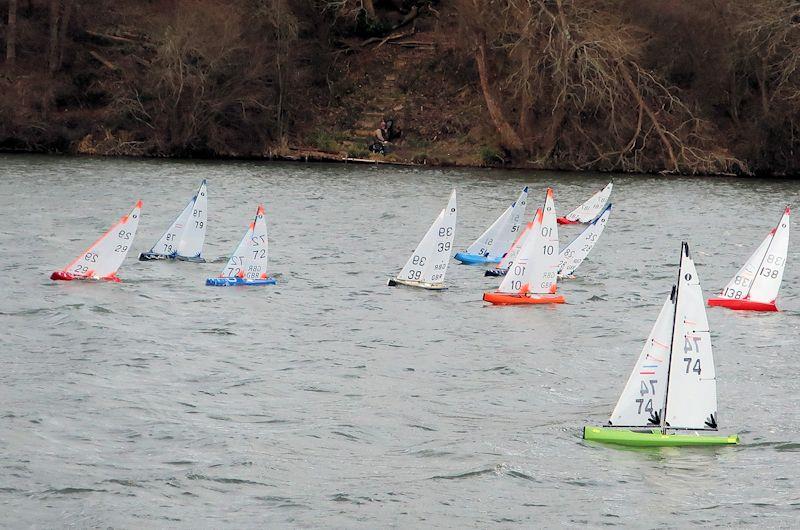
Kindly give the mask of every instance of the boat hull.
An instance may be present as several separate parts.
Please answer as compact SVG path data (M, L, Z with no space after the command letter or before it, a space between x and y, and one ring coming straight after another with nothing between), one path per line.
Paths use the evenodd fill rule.
M161 260L174 259L174 255L169 255L161 254L150 252L144 252L139 254L139 261L152 261Z
M743 310L756 311L775 312L779 310L774 302L770 303L757 302L749 300L721 298L709 298L707 304L711 307L717 306L720 307L725 307L734 310Z
M54 271L50 277L51 280L60 281L87 280L96 280L107 281L111 282L120 283L121 281L116 275L112 275L107 277L99 278L95 277L77 276L69 272L65 271Z
M169 260L185 261L189 262L200 263L205 263L205 260L201 256L189 257L172 254L168 255L149 252L140 253L139 257L139 261Z
M517 305L540 304L560 304L565 302L563 295L549 294L513 294L494 292L489 292L483 294L483 300L496 305Z
M653 429L648 432L635 431L623 429L585 426L583 432L583 438L587 440L632 447L662 447L735 445L739 443L739 435L703 436L695 434L683 434L671 433L663 434L660 429Z
M496 277L505 276L507 273L507 269L487 269L484 274L484 276L489 277Z
M393 287L401 285L426 289L431 290L442 290L446 288L443 284L434 284L423 282L408 281L396 278L390 278L386 284Z
M499 263L502 258L500 257L491 257L483 256L475 254L471 254L464 252L459 252L455 254L454 259L458 260L463 264L469 265L476 264Z
M570 220L565 217L557 217L557 219L556 220L558 224L580 224L582 223L578 220Z
M220 287L235 286L255 286L274 285L278 282L273 278L254 279L236 278L209 278L205 281L207 286L216 286Z
M184 261L194 263L205 263L206 261L205 259L200 256L197 256L189 257L177 255L174 259L178 261Z

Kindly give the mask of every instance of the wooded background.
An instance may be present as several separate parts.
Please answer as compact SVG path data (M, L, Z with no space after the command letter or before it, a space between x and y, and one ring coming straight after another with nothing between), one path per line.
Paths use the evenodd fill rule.
M391 157L407 161L623 171L795 175L800 167L796 134L800 101L800 2L768 0L633 1L558 0L4 0L0 40L5 46L0 79L0 150L157 156L278 156L307 151L365 156L371 133L382 116L397 117L405 133Z

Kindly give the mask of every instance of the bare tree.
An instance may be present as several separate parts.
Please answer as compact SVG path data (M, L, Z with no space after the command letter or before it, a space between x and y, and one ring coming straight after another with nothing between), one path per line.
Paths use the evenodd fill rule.
M17 19L17 0L8 0L8 20L6 42L6 64L10 67L15 66L16 56Z
M245 0L230 3L221 11L216 0L178 2L174 19L153 21L157 25L151 38L156 47L145 72L132 72L125 76L114 105L121 115L142 125L147 138L145 149L157 154L190 154L200 152L212 152L226 154L259 154L267 142L284 141L296 97L292 83L297 74L293 56L298 28L288 0Z
M50 0L49 7L49 38L47 62L49 71L51 75L60 69L63 61L63 53L70 17L72 6L72 0Z
M458 0L466 51L474 56L486 105L504 147L511 152L522 150L539 165L579 168L619 169L631 171L706 172L726 170L734 161L724 152L715 151L708 137L709 125L696 117L677 91L639 63L637 56L640 40L636 27L626 24L622 16L598 0L501 0L493 2L478 0ZM489 64L496 65L496 74L491 81L487 72Z
M800 3L771 0L761 0L752 4L748 3L743 6L740 12L742 21L737 27L740 46L740 56L746 69L754 73L758 83L759 97L763 114L768 116L774 99L796 102L800 107Z
M48 58L48 69L51 74L57 70L57 66L56 63L58 55L58 27L60 16L60 10L61 0L50 0L49 11L49 35Z

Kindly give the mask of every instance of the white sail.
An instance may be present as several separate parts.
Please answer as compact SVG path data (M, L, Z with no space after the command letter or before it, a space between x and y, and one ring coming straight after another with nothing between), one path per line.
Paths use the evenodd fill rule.
M559 276L565 276L572 275L577 268L581 265L595 245L603 231L611 212L612 206L610 203L606 208L595 220L590 223L582 233L578 236L566 247L559 253Z
M525 215L528 197L528 188L526 185L523 189L517 199L510 207L510 213L502 230L500 230L494 242L490 255L493 258L501 257L505 255L519 234L522 227L523 221Z
M443 286L453 244L457 214L456 191L452 190L447 206L440 213L397 276L397 280L403 283L428 287L439 287Z
M642 350L636 364L616 405L609 419L609 425L630 427L661 426L667 386L667 374L669 365L673 320L675 307L674 303L675 287L665 302Z
M510 205L481 236L476 239L467 249L467 253L493 258L502 257L507 251L519 232L526 209L528 190L526 186L520 194L515 202Z
M738 299L746 299L751 289L753 280L763 260L773 238L773 232L770 232L747 261L725 287L720 294L721 298Z
M153 246L150 251L150 253L167 256L174 256L177 252L181 236L192 212L194 202L194 198L187 203L187 204L179 215Z
M571 212L565 216L567 220L575 222L576 221L584 223L589 222L597 217L607 203L613 188L613 183L611 182L601 190L596 193L586 201Z
M179 215L151 248L150 253L170 257L199 258L202 251L205 236L207 220L207 198L206 181L203 180L197 194L190 200Z
M220 274L220 278L244 278L249 280L267 278L268 250L268 238L263 206L259 205L254 221L250 223L247 231Z
M749 294L749 299L756 302L771 303L776 300L780 287L787 259L789 238L790 220L790 209L787 207L780 221L772 233L773 237L764 256L751 287Z
M177 255L181 257L190 258L200 258L205 238L207 221L207 189L206 182L204 179L197 193L191 202L192 206L179 239L177 250Z
M548 188L544 208L540 233L542 240L540 247L535 248L534 268L530 286L530 292L541 294L556 292L556 288L559 260L559 244L558 227L552 189Z
M506 293L516 293L545 294L554 293L556 288L558 260L558 235L552 189L548 188L544 208L537 211L533 224L520 247L519 252L500 285L497 292Z
M529 231L533 227L533 222L531 222L526 224L507 252L496 266L495 268L501 270L507 270L514 261L519 253L523 242Z
M138 201L130 213L124 216L84 252L69 264L64 271L78 277L101 279L108 279L113 278L130 250L137 231L143 201Z
M665 420L664 427L683 429L716 429L717 401L715 371L709 328L702 291L694 263L689 254L688 245L683 242L677 291L673 334L671 344L671 353Z
M521 243L515 259L509 265L508 271L501 282L497 292L506 293L518 293L522 291L524 286L529 284L531 280L532 270L532 260L537 246L541 246L544 242L541 232L543 215L541 207L535 213L534 220L530 223Z

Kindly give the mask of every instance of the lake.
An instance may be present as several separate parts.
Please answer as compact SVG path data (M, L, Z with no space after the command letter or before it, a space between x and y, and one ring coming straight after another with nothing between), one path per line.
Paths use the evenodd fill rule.
M623 526L647 527L700 525L796 527L800 518L799 248L792 240L777 313L739 313L720 308L708 309L717 371L720 433L740 433L739 447L626 450L582 441L582 426L606 422L677 274L681 239L689 241L706 298L722 288L777 222L786 204L800 206L800 186L796 181L346 165L73 158L0 155L0 268L5 278L0 310L0 523L7 527L322 527L353 528ZM559 215L570 210L614 178L614 211L597 246L572 279L559 283L566 305L494 307L482 303L481 294L500 284L477 268L450 263L445 292L386 287L456 188L459 206L454 250L462 250L496 218L525 184L531 186L528 219L552 185ZM62 268L132 207L137 198L145 201L138 235L119 274L124 283L50 281L49 272ZM203 178L208 179L209 223L204 264L137 261L174 219ZM204 279L219 273L260 203L265 204L270 243L270 273L278 279L276 287L206 288ZM562 246L580 232L578 226L561 226Z

